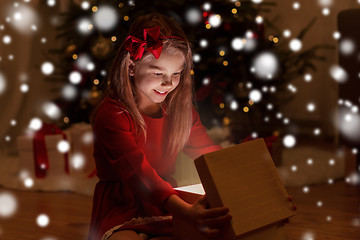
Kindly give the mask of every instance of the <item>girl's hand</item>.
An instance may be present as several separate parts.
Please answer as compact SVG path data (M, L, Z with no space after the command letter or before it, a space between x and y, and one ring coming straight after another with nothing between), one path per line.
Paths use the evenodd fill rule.
M232 217L229 213L229 209L225 207L213 208L207 208L207 200L205 195L198 199L195 203L184 209L183 214L183 218L188 221L200 231L200 232L208 237L217 237L220 235L221 231L225 226L229 224Z

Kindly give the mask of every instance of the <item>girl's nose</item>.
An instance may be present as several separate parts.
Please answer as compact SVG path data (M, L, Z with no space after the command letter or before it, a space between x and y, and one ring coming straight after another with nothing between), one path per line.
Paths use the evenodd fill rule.
M162 80L162 85L165 86L172 86L173 82L172 84L172 80L171 77L164 77Z

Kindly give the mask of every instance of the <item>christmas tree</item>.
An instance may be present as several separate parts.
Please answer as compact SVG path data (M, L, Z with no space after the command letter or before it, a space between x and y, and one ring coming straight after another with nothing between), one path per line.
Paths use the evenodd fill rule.
M227 0L199 1L170 0L166 1L117 1L113 0L91 1L71 1L68 12L62 14L62 24L58 29L58 38L63 40L64 46L51 52L60 55L60 62L57 77L65 82L62 92L62 97L55 100L56 104L63 110L63 116L59 124L65 127L69 124L88 120L90 109L107 85L107 73L116 52L125 38L132 20L139 16L152 12L156 12L173 17L180 23L193 45L194 77L195 94L202 123L209 128L216 126L228 126L231 130L232 142L241 142L246 136L263 137L277 135L288 125L290 120L280 112L281 107L295 97L296 87L290 83L296 78L316 69L313 61L325 59L317 54L317 50L323 46L316 46L302 51L301 41L315 20L310 21L297 36L290 39L288 30L282 32L276 28L276 23L266 18L276 4L259 0L245 1Z

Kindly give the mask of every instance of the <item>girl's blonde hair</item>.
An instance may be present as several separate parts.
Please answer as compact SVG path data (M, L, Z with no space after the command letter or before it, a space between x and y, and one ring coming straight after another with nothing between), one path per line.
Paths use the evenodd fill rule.
M163 40L163 51L168 51L177 50L181 52L185 59L184 69L181 73L181 77L179 85L169 94L161 105L164 110L165 108L168 116L168 139L167 153L174 154L180 151L184 146L188 139L192 125L192 106L193 102L192 81L191 71L192 67L192 53L190 44L185 34L177 22L166 16L154 13L137 18L131 26L128 34L143 40L143 29L158 26L160 27L160 37L165 37ZM138 96L134 81L129 75L129 64L130 56L123 43L116 56L109 74L109 78L110 82L104 94L94 106L90 119L93 125L97 110L104 98L108 96L120 102L126 109L135 123L136 127L136 134L143 134L146 140L146 124L138 108ZM145 51L143 58L134 62L144 61L150 53ZM166 38L166 36L176 36L182 38L183 40L176 38Z

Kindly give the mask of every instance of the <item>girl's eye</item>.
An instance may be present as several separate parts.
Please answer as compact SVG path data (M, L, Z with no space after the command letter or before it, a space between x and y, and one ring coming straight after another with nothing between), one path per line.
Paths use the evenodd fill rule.
M162 73L154 73L155 76L162 76Z
M176 76L182 74L180 73L182 72L178 72L173 74Z

